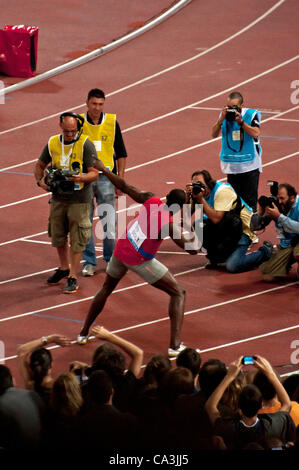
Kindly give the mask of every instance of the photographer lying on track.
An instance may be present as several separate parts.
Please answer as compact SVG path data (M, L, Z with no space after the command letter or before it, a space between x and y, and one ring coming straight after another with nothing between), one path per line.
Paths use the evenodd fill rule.
M299 263L299 197L294 187L287 183L277 184L277 196L271 191L272 197L261 196L259 199L259 212L252 217L251 222L251 230L262 230L274 219L277 230L277 236L280 242L277 250L273 252L269 260L260 265L260 269L263 275L264 280L271 281L277 278L287 276L293 263ZM299 265L296 273L299 275Z
M56 247L61 265L47 281L51 285L58 284L61 279L68 277L67 285L64 289L64 293L74 293L78 290L77 274L82 253L91 236L91 223L89 218L91 207L92 192L90 183L98 178L98 172L93 166L94 162L97 157L96 150L93 143L86 136L82 135L82 128L84 120L81 116L67 112L60 115L60 126L62 130L62 134L51 137L43 150L35 168L35 177L38 186L45 190L52 192L52 197L50 202L49 235L52 239L52 246ZM70 253L69 255L68 233L70 233Z
M197 203L203 205L204 218L203 239L203 246L207 251L207 258L211 261L205 268L216 268L217 264L225 262L227 271L234 273L247 271L258 266L264 261L270 258L272 251L272 244L267 241L256 251L246 255L247 250L251 244L255 236L250 227L250 222L252 215L252 211L248 205L237 195L231 185L214 180L207 170L196 171L192 175L192 182L186 186L187 199L192 204Z

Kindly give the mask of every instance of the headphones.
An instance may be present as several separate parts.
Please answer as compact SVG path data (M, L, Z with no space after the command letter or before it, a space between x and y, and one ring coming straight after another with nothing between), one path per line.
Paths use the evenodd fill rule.
M84 123L84 118L78 114L70 112L65 112L60 115L60 123L62 123L63 119L68 116L75 118L77 121L77 129L79 133L82 128Z
M70 142L68 143L72 144L78 141L83 131L83 126L85 119L81 116L78 114L70 112L65 112L60 115L60 123L62 123L64 118L68 116L75 118L77 121L77 133L74 139Z

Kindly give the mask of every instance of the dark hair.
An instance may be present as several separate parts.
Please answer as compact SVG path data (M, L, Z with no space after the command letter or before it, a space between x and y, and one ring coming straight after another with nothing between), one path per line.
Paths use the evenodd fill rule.
M209 397L220 383L226 375L227 371L226 365L221 361L217 359L210 359L204 363L200 370L199 375L199 380L200 388L205 395Z
M173 205L178 205L181 209L186 202L186 194L184 190L180 189L172 189L168 194L166 198L167 203L168 207L171 207Z
M123 374L125 370L125 358L123 354L119 351L114 348L114 346L108 343L104 343L96 348L96 350L94 351L92 364L91 371L99 370L103 370L107 372L112 379L118 376Z
M93 89L91 89L88 94L87 101L94 97L97 98L104 98L105 100L105 94L101 89L95 88Z
M195 349L191 348L185 348L184 350L180 352L176 359L176 365L179 366L184 367L188 369L192 372L193 377L194 377L198 374L199 374L201 362L201 357L200 355Z
M276 395L276 391L273 385L264 373L260 371L257 371L255 375L253 380L253 384L258 388L261 393L264 400L272 400Z
M29 364L33 374L34 388L38 393L41 389L41 385L44 378L48 373L49 369L51 368L52 362L52 358L51 354L49 350L45 348L36 348L31 354Z
M296 373L289 376L283 381L283 385L287 392L291 400L292 399L296 390L299 386L299 373Z
M243 104L243 97L241 93L237 91L230 93L228 97L230 100L234 99L238 99L240 104Z
M297 195L297 192L295 188L291 185L288 183L281 183L280 185L279 183L278 189L285 188L289 197L295 196L294 197L298 196Z
M166 372L172 368L171 362L169 358L165 355L161 354L153 355L147 364L144 372L144 379L146 383L151 384L158 384L162 379Z
M191 178L192 180L194 176L197 176L202 175L206 184L209 188L212 191L216 184L216 180L213 179L210 173L206 170L197 170L192 174Z
M13 383L12 376L10 370L7 366L3 365L0 365L0 397L8 388L13 387Z
M166 402L172 402L181 395L190 394L194 393L194 382L192 374L190 370L183 367L177 367L177 368L169 370L164 376L161 382L160 391L161 398Z
M112 380L107 373L103 370L95 370L90 376L87 383L86 387L87 399L97 404L105 404L108 402L113 390Z
M259 389L254 385L250 384L243 387L240 393L239 400L239 407L242 412L247 418L251 418L255 416L258 412L262 405L262 395Z

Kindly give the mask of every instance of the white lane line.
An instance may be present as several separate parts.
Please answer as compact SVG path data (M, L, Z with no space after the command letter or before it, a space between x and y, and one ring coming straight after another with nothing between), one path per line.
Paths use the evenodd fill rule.
M215 94L190 104L183 107L156 117L152 119L131 127L131 128L126 129L126 132L135 129L142 127L150 123L156 122L163 119L174 115L178 113L186 110L204 102L209 101L222 95L225 93L228 93L245 85L253 81L263 77L279 69L280 68L285 66L299 59L299 55L297 55L275 66L247 79L232 86Z
M121 132L125 133L131 131L174 115L181 112L185 111L197 105L210 100L223 94L229 92L250 82L260 78L298 59L299 55L287 60L263 72L233 86L208 97L202 99L198 101L177 109L168 113L164 114L125 129ZM8 167L0 169L0 172L2 172L21 166L31 163L37 160L31 160L24 162ZM296 106L285 111L276 114L276 117L280 117L288 112L290 112L299 108L299 106ZM263 120L263 123L274 119L275 115ZM206 144L216 140L217 139L212 139L211 141L207 141ZM25 203L28 200L24 200ZM198 145L203 145L203 143Z
M299 325L296 325L292 326L262 334L251 337L246 338L239 340L238 340L221 345L215 347L207 348L200 351L203 353L208 352L224 348L233 346L242 343L250 341L254 341L271 336L294 330L299 328Z
M299 281L295 281L290 283L261 291L255 293L232 299L222 302L199 308L189 311L184 313L184 316L190 315L196 313L220 307L238 302L269 293L299 284ZM115 331L118 333L124 331L128 331L128 330L150 325L164 321L169 320L169 317L164 317L159 319L146 322L121 329ZM299 327L297 324L296 328ZM291 327L294 328L296 327Z
M220 137L214 138L177 151L167 155L150 160L142 163L138 165L133 166L126 169L126 173L158 162L168 159L199 148L208 144L216 142L221 139L221 135ZM24 203L29 202L36 199L48 196L49 198L49 193L43 193L43 194L25 199L5 204L0 206L0 209L2 209ZM298 106L291 108L280 113L276 116L281 116L293 111L299 109L299 104ZM264 124L275 119L275 115L265 119L261 122ZM5 170L3 168L0 172Z
M264 164L262 166L263 168L274 164L277 163L279 163L285 160L293 157L299 155L299 151L295 152L286 156L280 158Z
M26 313L0 319L0 323L8 320L15 319L21 317L28 316L55 309L57 308L66 307L72 305L90 300L94 298L94 296L90 296L82 299L79 299L61 304L55 305L41 309ZM149 285L146 282L141 283L125 287L125 288L116 289L113 294L140 287ZM194 268L184 271L175 274L172 276L177 277L195 272L204 269L204 265L199 267Z
M38 233L29 235L25 237L20 237L16 239L9 240L5 242L0 242L0 247L3 246L14 243L22 241L24 241L24 239L28 239L42 235L48 234L47 233L47 231L45 231ZM285 160L293 157L298 155L299 151L292 153L269 162L262 165L263 168L274 164L279 163ZM125 211L126 209L116 212L119 213ZM222 178L220 181L225 179L226 178ZM97 217L95 217L94 220L97 220ZM8 281L1 281L4 282L10 282ZM130 170L131 169L127 169L126 171ZM137 204L136 209L138 206ZM22 279L23 277L19 278Z
M251 337L245 338L231 342L208 348L201 350L201 354L233 346L237 344L241 344L247 342L254 341L265 338L271 336L285 333L299 328L299 325L295 325L293 326L287 327L283 329L275 330L265 333ZM17 355L13 355L5 358L2 360L5 361L11 360L17 358ZM58 345L54 345L47 348L52 350L62 347ZM299 371L294 371L288 373L282 374L281 377L290 375ZM126 328L121 330L114 330L110 332L117 334L121 331L126 331ZM95 339L95 337L91 335L90 340ZM70 342L73 344L76 344L76 340Z
M294 122L299 122L299 119L291 119L279 118L274 119L278 121Z
M269 293L285 289L299 284L299 281L295 281L286 284L257 292L240 297L221 302L203 307L192 310L184 313L184 317L185 316L204 311L220 307ZM70 302L66 302L62 304L55 305L32 311L20 314L15 315L8 317L0 318L0 322L4 322L38 314L44 312L53 310L88 301L94 298L94 296L90 296L82 299L78 299L74 301ZM169 319L169 316L158 319L150 321L124 328L124 329L117 330L118 332L122 331L126 331L137 328L165 321ZM136 284L119 289L115 290L112 294L134 289L142 286L146 286L149 284L145 282L145 283ZM189 273L204 269L204 266L200 266L202 267L192 269L187 271L176 274L175 276L183 275Z
M192 61L196 60L202 56L218 48L239 36L250 29L264 19L273 12L285 2L285 0L280 0L275 4L268 10L255 20L234 34L211 47L190 58L180 62L149 76L139 80L131 84L109 93L106 95L107 97L112 96L127 90L131 88L144 83L157 77L174 70L179 67L183 66ZM70 111L75 110L82 107L86 105L86 103L84 103L68 109L25 124L0 132L0 136L1 135L26 127L39 123L48 119L56 117L60 115L65 111Z
M44 244L51 245L51 242L45 241L36 240L32 240L28 238L24 238L19 241L22 241L32 243L40 244Z

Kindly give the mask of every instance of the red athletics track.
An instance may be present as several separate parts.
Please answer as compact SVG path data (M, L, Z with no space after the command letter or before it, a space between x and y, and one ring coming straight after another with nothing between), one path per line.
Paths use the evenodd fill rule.
M57 265L56 251L50 246L47 235L48 199L35 185L32 175L35 160L50 136L58 131L58 114L67 109L83 112L87 90L96 86L107 92L106 111L116 112L123 131L128 153L127 180L140 188L149 189L162 197L173 187L184 187L194 169L206 168L217 178L223 178L219 168L219 140L211 141L211 127L230 90L238 89L244 94L247 105L262 110L262 139L264 170L261 177L260 194L267 193L266 180L273 179L289 182L298 188L298 147L299 105L291 103L291 82L297 79L298 63L297 26L298 14L297 1L254 0L249 4L244 0L203 1L195 0L177 14L153 30L106 55L81 67L9 95L2 109L1 128L1 203L0 214L3 228L0 241L1 262L1 294L0 339L5 342L6 363L13 370L20 385L14 356L18 345L39 336L59 331L75 340L92 298L104 280L104 265L100 258L96 277L87 279L79 276L80 288L75 296L62 295L62 287L48 287L45 280ZM187 290L183 340L188 345L201 348L203 360L217 356L227 363L242 354L258 353L264 355L275 365L281 374L299 369L297 364L291 364L292 342L298 339L298 284L294 269L285 283L266 284L262 281L258 270L238 275L204 270L205 256L192 257L180 251L168 239L162 245L158 258L165 263ZM98 322L118 333L145 349L145 363L153 353L168 351L169 323L167 316L167 296L142 282L136 275L129 273L109 300ZM89 362L96 343L92 340L86 347L55 348L55 374L66 369L70 360L79 359ZM259 238L275 240L275 232L272 226Z

